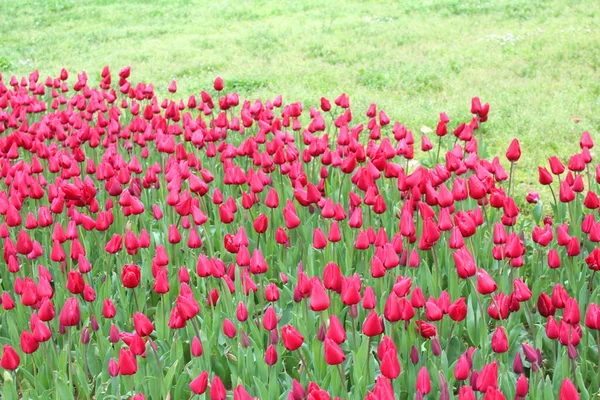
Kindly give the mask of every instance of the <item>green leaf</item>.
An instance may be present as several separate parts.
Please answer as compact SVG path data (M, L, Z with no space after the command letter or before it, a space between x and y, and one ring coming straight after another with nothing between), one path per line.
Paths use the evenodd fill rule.
M260 393L260 394L259 398L264 399L270 398L269 397L269 392L264 384L258 377L254 376L253 377L254 382Z
M56 376L55 382L56 388L55 400L70 400L74 399L73 394L73 388L67 384L68 380L67 376L63 372L59 372Z
M17 390L13 377L8 371L4 371L3 376L3 387L2 391L3 399L10 400L18 400Z
M179 359L176 359L172 366L169 369L165 377L164 381L163 398L165 398L170 391L171 390L173 378L177 369L177 367L179 363Z

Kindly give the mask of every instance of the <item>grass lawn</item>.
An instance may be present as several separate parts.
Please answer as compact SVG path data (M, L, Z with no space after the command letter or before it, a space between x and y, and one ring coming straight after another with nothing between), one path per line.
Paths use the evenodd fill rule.
M520 138L524 155L518 166L518 179L523 190L537 180L537 166L554 154L565 157L577 150L580 133L587 129L595 136L600 125L600 1L484 0L421 0L380 2L362 1L281 0L273 1L209 1L3 0L0 4L0 71L7 75L24 75L37 68L43 77L56 74L65 66L72 74L85 69L95 84L104 65L109 65L115 74L123 66L132 65L132 80L152 81L164 94L171 79L177 79L179 93L185 96L209 87L217 74L225 78L227 90L236 90L244 97L272 97L281 93L288 102L297 100L316 105L322 95L333 98L343 91L349 94L355 110L365 109L374 101L391 116L417 133L424 124L434 128L440 111L446 111L454 124L469 118L470 98L477 95L491 104L490 119L485 127L486 145L493 154L503 154L512 136Z

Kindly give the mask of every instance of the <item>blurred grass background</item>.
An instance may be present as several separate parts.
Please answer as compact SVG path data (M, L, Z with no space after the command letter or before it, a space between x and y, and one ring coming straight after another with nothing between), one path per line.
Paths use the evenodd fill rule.
M596 139L600 122L600 1L488 0L336 1L254 0L221 1L5 0L0 2L0 73L21 76L37 68L43 76L56 76L63 66L73 75L84 69L95 84L104 65L109 65L115 75L122 66L132 65L132 81L151 81L162 94L172 79L177 79L178 93L185 97L211 86L215 75L224 77L227 90L236 90L245 98L264 98L282 94L285 101L302 101L307 105L317 105L321 95L333 98L343 91L349 94L355 113L363 113L371 102L379 104L392 118L405 124L417 134L423 124L435 128L440 111L447 111L453 125L469 118L470 99L476 95L491 105L490 118L485 127L486 145L492 154L503 155L512 137L519 137L524 154L517 168L519 184L524 191L537 181L537 165L544 164L550 155L559 154L563 159L578 150L579 134L588 129Z

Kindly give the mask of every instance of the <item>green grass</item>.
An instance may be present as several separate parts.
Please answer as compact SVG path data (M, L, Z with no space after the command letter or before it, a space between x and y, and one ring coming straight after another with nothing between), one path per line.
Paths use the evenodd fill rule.
M175 1L49 0L5 0L0 3L0 72L21 75L39 69L43 77L51 73L55 77L63 66L73 74L84 69L96 83L102 67L108 64L115 73L124 65L132 65L132 80L151 81L164 93L170 80L177 79L179 92L187 96L211 85L215 75L224 77L228 89L235 89L244 97L272 97L281 93L285 100L317 104L320 96L334 97L343 91L349 94L356 111L362 113L372 101L417 133L422 125L434 127L440 111L446 111L454 123L469 118L470 98L477 95L491 104L490 119L485 128L486 144L493 154L503 155L512 136L520 138L524 156L517 169L523 190L538 179L535 167L555 153L564 158L578 150L578 138L585 129L596 135L600 124L600 29L597 23L600 13L599 1L483 0L422 0L378 2L363 1L325 2L319 0L235 1ZM573 116L582 118L576 125Z

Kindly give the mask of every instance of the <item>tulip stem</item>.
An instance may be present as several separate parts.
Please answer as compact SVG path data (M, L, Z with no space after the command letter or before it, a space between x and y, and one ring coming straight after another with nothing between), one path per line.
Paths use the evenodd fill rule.
M338 371L341 381L344 391L346 395L346 399L349 399L349 395L344 374L342 370L341 364L338 364L337 367Z
M163 369L158 355L156 350L156 346L155 342L152 341L152 339L148 338L150 341L150 346L152 349L156 359L158 370L159 368L159 378L160 382L161 392L164 390L163 383Z
M549 188L553 197L554 203L554 208L557 215L558 213L558 205L556 197L554 192L552 188L552 184L548 185Z
M365 376L366 378L366 382L370 382L370 367L369 369L370 363L371 338L369 335L368 340L368 342L366 360L366 372Z
M513 173L514 163L515 162L511 161L510 171L509 175L508 190L508 195L511 196L512 190L512 181Z
M590 296L593 290L592 285L595 277L596 271L597 270L593 270L588 286L588 289L586 298L586 302L584 306L585 310L586 309L589 304Z
M356 338L357 335L355 318L353 318L351 317L352 322L353 336L353 342L355 350L358 354L358 348Z
M453 331L456 324L456 323L454 320L451 326L446 344L446 357L448 357L448 354L451 340Z
M479 293L476 288L475 284L473 283L473 279L468 279L471 284L474 290L476 297L477 302L480 310L481 319L481 323L483 326L484 330L487 335L487 327L485 323L485 317L483 308ZM482 344L481 342L480 345Z
M301 351L299 349L298 353L300 358L309 377L310 381L315 382L316 382L313 375L308 363L307 362Z
M598 384L600 388L600 330L596 330L596 335L598 350L598 361L599 375L599 379Z
M73 385L72 376L71 357L71 353L72 327L67 327L68 333L68 345L67 350L68 370L69 383L72 387Z
M21 382L18 377L16 370L13 370L13 371L15 378L16 384L17 382L18 393L23 393L22 389Z

